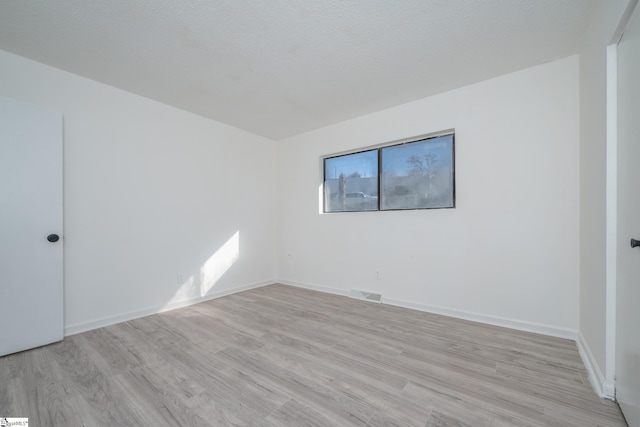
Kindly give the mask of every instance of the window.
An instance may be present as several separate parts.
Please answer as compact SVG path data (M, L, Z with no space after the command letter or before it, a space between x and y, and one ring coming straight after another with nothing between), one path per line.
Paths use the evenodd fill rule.
M380 148L381 166L380 192L381 196L380 210L444 208L454 206L453 134L441 136L387 147Z
M325 212L378 210L378 150L372 150L324 159L324 170Z
M324 212L331 212L451 208L455 207L454 162L454 133L449 133L442 135L425 137L407 142L384 146L376 149L349 154L324 158Z

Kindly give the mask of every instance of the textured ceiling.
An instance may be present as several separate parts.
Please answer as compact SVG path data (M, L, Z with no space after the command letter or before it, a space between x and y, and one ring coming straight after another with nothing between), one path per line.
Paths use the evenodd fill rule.
M296 134L576 53L594 5L593 0L182 0L1 0L0 5L0 49L32 59L277 140Z

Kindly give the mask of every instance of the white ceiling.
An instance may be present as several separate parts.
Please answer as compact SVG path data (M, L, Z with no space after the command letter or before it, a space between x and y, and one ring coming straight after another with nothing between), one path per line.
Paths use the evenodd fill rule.
M293 135L576 53L596 0L153 0L1 0L0 5L0 49L32 59L277 140Z

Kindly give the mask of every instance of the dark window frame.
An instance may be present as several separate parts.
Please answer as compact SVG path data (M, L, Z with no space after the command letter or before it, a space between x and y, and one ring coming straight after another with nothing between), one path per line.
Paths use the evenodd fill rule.
M322 206L322 213L368 212L401 211L410 210L456 209L456 203L455 154L455 129L418 136L387 143L377 146L359 149L343 153L324 156L322 158ZM395 147L412 144L442 137L451 135L451 204L445 206L394 208L382 208L382 202L383 196L382 192L383 170L383 150ZM350 209L330 210L328 204L331 197L327 191L327 161L333 159L370 152L376 151L377 161L377 172L376 176L377 200L375 209Z

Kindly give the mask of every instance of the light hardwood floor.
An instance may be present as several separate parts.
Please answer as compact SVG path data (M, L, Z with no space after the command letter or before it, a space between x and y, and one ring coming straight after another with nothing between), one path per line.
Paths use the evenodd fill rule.
M27 417L33 426L359 426L626 426L616 403L599 400L591 388L574 342L395 307L362 302L337 296L281 285L274 285L68 337L63 342L0 358L0 416Z

